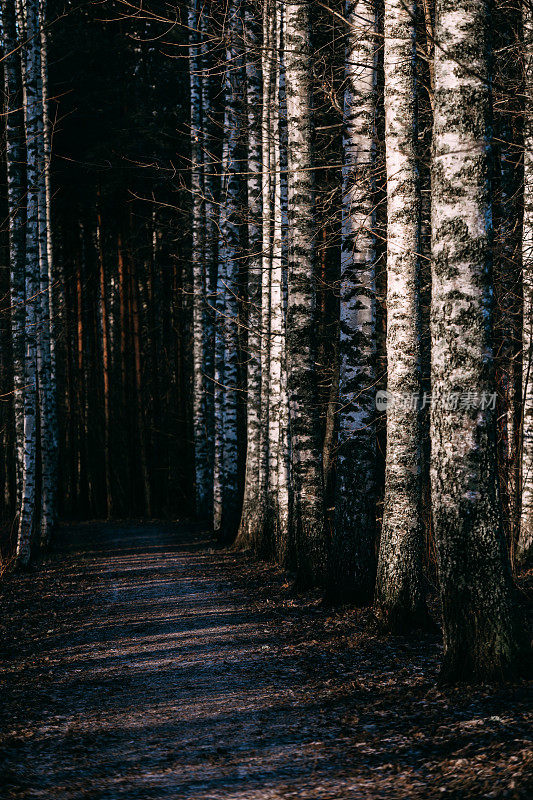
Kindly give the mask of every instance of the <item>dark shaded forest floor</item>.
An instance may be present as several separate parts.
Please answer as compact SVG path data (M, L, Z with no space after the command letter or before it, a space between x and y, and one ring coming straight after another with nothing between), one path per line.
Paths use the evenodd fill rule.
M65 799L174 798L264 800L275 798L532 798L531 697L525 684L504 688L441 690L436 688L438 637L386 638L373 633L370 612L323 609L314 595L293 598L278 568L249 562L243 555L213 550L205 534L190 525L91 524L61 528L55 552L32 573L6 576L1 591L0 797Z

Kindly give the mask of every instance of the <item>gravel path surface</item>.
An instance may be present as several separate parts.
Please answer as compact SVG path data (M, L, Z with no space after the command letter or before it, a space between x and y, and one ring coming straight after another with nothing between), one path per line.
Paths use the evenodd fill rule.
M0 797L57 800L144 798L269 800L273 798L465 798L490 797L525 798L533 796L531 783L530 698L526 684L501 689L443 692L435 687L438 653L437 637L383 638L373 632L369 612L326 610L317 596L293 597L282 573L273 566L251 563L243 555L214 550L204 533L190 525L90 524L61 529L54 554L32 572L5 578L0 597Z

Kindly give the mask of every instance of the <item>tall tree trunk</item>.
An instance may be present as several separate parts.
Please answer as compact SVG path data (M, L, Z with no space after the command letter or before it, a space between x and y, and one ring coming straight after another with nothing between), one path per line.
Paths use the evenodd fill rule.
M530 559L533 553L533 12L529 2L523 2L523 37L525 80L524 147L524 207L522 253L523 269L523 326L522 337L523 359L523 399L520 530L515 555L517 562L523 562Z
M261 282L261 395L260 407L261 419L258 487L261 513L254 545L256 551L266 553L271 545L268 526L270 519L267 508L269 452L269 411L270 395L271 291L272 253L272 214L273 180L271 165L272 150L271 145L272 128L271 123L272 108L274 100L275 70L275 45L273 39L272 14L273 7L271 0L263 0L263 31L262 64L263 90L261 116L262 158L262 249Z
M281 306L279 318L279 334L282 352L280 382L280 437L278 453L277 524L274 543L277 562L286 567L292 567L294 559L293 541L291 537L290 493L290 422L287 379L287 317L288 295L288 224L287 113L283 31L284 25L284 0L276 0L276 54L275 97L274 101L277 115L276 135L279 169L277 173L276 196L279 192L279 234L281 242L280 256L281 266L280 272Z
M240 133L240 88L242 84L241 7L241 0L231 0L228 7L225 83L225 105L220 208L219 270L220 276L218 291L224 294L222 318L218 318L218 329L224 340L223 375L223 394L220 398L223 402L222 494L222 514L217 537L230 542L236 534L240 515L240 504L238 480L238 448L237 425L238 385L238 286L240 246L239 218L240 188L238 153Z
M202 144L202 111L201 104L202 96L198 0L191 0L188 17L189 30L190 64L191 143L192 236L193 303L193 421L195 464L196 509L198 516L204 517L208 514L209 497L207 456L208 452L206 414L206 389L204 356L205 278L205 218Z
M384 69L385 73L385 132L387 187L387 347L389 406L387 410L387 436L384 514L380 545L377 581L377 601L382 621L387 627L398 630L425 623L426 618L422 586L421 472L420 406L419 241L420 210L416 142L416 83L415 79L416 13L415 3L402 0L386 0L384 29L385 37Z
M40 540L45 548L49 543L56 518L57 446L55 369L52 364L53 341L50 269L49 258L52 252L49 225L50 208L49 185L49 161L50 153L47 141L48 127L45 123L47 112L45 108L43 90L47 77L44 73L42 60L46 45L43 34L45 5L39 2L40 12L38 16L39 34L32 40L31 45L35 51L37 98L39 109L37 145L38 161L39 282L39 319L37 349L40 425L41 489Z
M14 403L16 450L15 459L17 495L17 506L21 503L23 476L24 446L24 405L25 363L24 336L25 314L25 208L24 199L26 178L24 160L24 126L21 61L17 38L15 0L5 0L0 9L3 33L4 57L4 73L6 104L6 152L8 192L10 260L11 334L12 338Z
M143 411L143 391L141 363L140 318L138 295L138 286L131 259L130 260L130 288L133 344L136 408L136 419L139 448L139 456L144 499L143 512L149 519L152 515L152 507L150 479L148 469L145 423Z
M216 162L215 155L212 151L213 145L210 87L211 85L209 23L208 11L211 5L205 3L200 19L201 43L201 79L204 204L205 217L204 238L205 292L204 317L204 362L205 384L205 408L207 439L207 516L211 518L213 506L214 433L214 358L215 336L215 314L217 271L217 261L218 227L215 199L215 184Z
M102 355L103 381L104 455L105 493L106 517L110 517L113 510L113 500L111 475L110 410L110 360L108 302L103 250L101 214L98 210L97 219L97 238L99 273L99 307Z
M443 677L449 680L472 678L480 680L507 675L520 649L510 570L502 530L495 472L496 457L492 400L494 391L490 260L492 227L488 166L490 143L490 87L488 64L490 17L486 0L436 0L435 94L432 181L432 362L431 473L434 530L437 549L444 633Z
M286 81L288 148L288 210L289 232L287 337L288 388L291 432L293 501L292 520L297 557L298 580L301 585L317 584L324 585L326 581L327 563L324 517L322 469L317 402L314 338L313 333L315 319L314 232L314 198L312 148L310 25L310 1L303 0L297 3L286 2L284 22L284 56Z
M255 3L245 0L245 36L247 92L247 168L248 208L247 215L248 237L248 263L247 368L247 443L245 481L242 515L236 545L240 547L253 547L261 524L262 504L259 488L261 425L261 277L262 255L261 118L262 88L260 40L260 24Z
M37 73L38 69L37 50L34 43L38 34L38 10L36 0L27 0L25 7L25 40L23 73L25 93L26 150L27 168L27 216L26 229L25 304L24 393L24 424L23 481L16 553L17 563L23 566L28 564L31 552L31 542L34 523L36 495L37 415L37 373L36 364L37 342L39 271L39 181L38 146L40 106L38 95Z
M360 603L370 602L374 592L375 564L376 441L374 400L376 375L375 370L375 203L374 192L376 85L376 8L373 0L347 2L348 27L345 70L346 84L344 103L344 138L339 366L339 440L335 520L331 551L330 593L333 599L342 600L350 599Z

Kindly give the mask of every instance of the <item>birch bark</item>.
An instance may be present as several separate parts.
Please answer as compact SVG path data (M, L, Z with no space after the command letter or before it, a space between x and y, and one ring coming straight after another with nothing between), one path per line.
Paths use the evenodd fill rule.
M213 505L214 435L214 360L215 338L215 306L216 300L218 223L215 202L215 157L212 151L213 143L211 113L211 86L210 19L208 15L211 6L205 3L200 16L201 52L201 88L204 200L205 217L204 230L205 305L204 322L204 360L205 406L207 441L207 482L208 492L206 504L208 516L212 515Z
M240 547L253 547L258 535L258 529L261 524L262 504L259 487L261 425L261 278L262 256L262 168L261 131L262 85L260 42L260 19L255 4L247 0L244 13L245 33L247 104L247 175L248 205L247 217L248 237L248 261L247 332L247 449L243 509L236 545Z
M37 375L36 364L38 312L39 262L39 176L38 163L39 107L37 76L38 67L37 50L34 43L38 35L38 12L35 0L27 0L24 6L25 18L25 45L23 53L23 75L25 94L25 108L27 185L25 292L25 336L24 359L24 418L22 490L16 554L17 563L24 567L28 564L31 553L31 542L34 523L36 492Z
M326 585L327 561L324 516L321 454L317 406L314 338L313 334L315 305L314 253L314 200L312 148L311 71L309 0L294 3L289 1L284 7L284 51L287 109L288 153L288 221L289 225L288 258L287 356L292 462L292 481L293 497L292 522L297 561L298 582L302 585Z
M193 417L195 468L196 511L198 516L203 517L208 513L208 453L206 409L206 398L204 330L205 302L205 215L202 144L202 110L201 106L202 94L199 22L199 0L192 0L188 13L189 39L190 99L191 125L191 180L192 202L192 260L193 282L192 312L193 316Z
M217 321L219 334L223 336L223 392L219 399L223 404L223 409L218 409L219 418L223 415L221 467L222 481L222 514L218 530L218 538L229 541L234 538L239 520L240 509L238 479L237 405L238 381L238 282L240 247L239 214L240 192L240 167L238 159L238 150L240 135L241 89L242 83L241 0L231 0L228 7L226 62L224 82L225 94L224 132L222 166L219 231L219 278L216 291L223 293L223 312Z
M50 431L50 463L52 495L50 499L52 510L52 526L56 524L58 511L57 509L59 438L57 409L56 329L54 298L54 254L52 228L52 196L51 173L52 139L48 93L48 42L46 28L46 0L41 0L40 9L40 21L41 92L43 112L44 193L46 233L46 264L48 272L46 296L41 300L48 318L50 361L49 427Z
M37 351L41 471L40 504L40 540L43 548L49 544L56 517L57 449L55 372L52 366L52 327L50 265L49 260L51 253L51 232L49 228L49 165L47 161L50 155L47 140L48 127L45 123L46 112L43 92L46 79L43 64L43 55L45 47L44 30L45 4L37 0L38 6L37 17L38 33L28 44L34 51L34 61L37 72L35 78L38 110L37 129L37 156L39 251L39 275Z
M492 336L492 289L490 271L492 224L488 164L490 152L490 79L488 68L490 17L486 0L436 0L435 96L432 172L432 298L431 321L432 347L431 475L434 531L437 549L444 633L443 677L448 680L471 678L479 680L505 675L515 661L520 647L509 565L503 539L495 471L495 424L491 400L494 390ZM462 396L472 398L472 402L455 401Z
M7 0L1 6L4 52L4 73L6 104L6 156L8 187L10 270L11 328L13 356L13 379L16 449L16 467L17 505L20 505L22 492L24 451L24 358L25 290L25 222L24 199L26 179L23 154L24 140L24 126L21 61L17 37L15 0Z
M375 470L376 448L374 395L375 378L375 211L374 188L376 92L376 8L373 0L347 2L346 13L349 24L346 47L344 113L344 145L339 358L339 448L338 453L335 522L331 548L330 593L337 600L351 599L361 604L370 601L374 591L375 567L375 517L376 485Z
M419 413L420 387L419 264L420 199L416 153L416 82L415 78L416 16L415 3L402 0L386 0L384 28L385 40L384 64L385 82L385 132L387 187L387 336L388 388L392 401L387 409L387 439L384 514L380 545L377 581L377 602L382 622L389 628L400 630L425 623L426 618L422 586L421 476L421 435Z

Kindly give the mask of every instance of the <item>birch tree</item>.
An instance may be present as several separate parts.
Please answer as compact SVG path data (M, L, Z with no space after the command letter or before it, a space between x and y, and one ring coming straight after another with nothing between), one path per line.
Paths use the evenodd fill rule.
M22 490L16 554L18 564L25 567L30 559L36 495L37 375L36 369L39 271L39 185L38 142L40 109L37 78L38 68L36 41L38 34L38 12L36 0L27 0L24 7L25 15L25 46L23 52L23 72L25 95L25 118L27 173L25 295L24 398L23 465L22 474Z
M193 304L193 415L195 463L196 511L201 518L206 515L208 504L208 448L207 435L204 330L205 300L205 218L202 143L202 112L201 103L202 97L198 0L192 0L188 13L189 39L190 54L189 59L190 71L191 143L192 236Z
M262 154L262 253L261 276L261 390L260 405L261 421L259 467L259 493L262 510L255 549L266 552L270 544L269 540L267 504L269 453L270 358L270 344L271 322L270 310L271 296L270 291L272 263L272 210L273 178L271 168L272 149L271 144L271 115L274 98L275 72L272 16L272 3L268 0L263 0L263 11L262 68L263 90L261 124Z
M434 532L437 548L444 633L443 677L449 681L469 677L481 680L508 674L520 648L510 571L503 540L495 471L494 415L490 404L494 389L491 332L492 327L490 256L492 226L488 166L490 146L490 87L488 67L490 16L485 0L436 0L434 131L432 174L432 357L431 480Z
M291 530L290 503L291 497L290 474L290 460L291 452L288 392L287 335L288 281L288 183L287 112L284 49L284 0L276 0L275 10L276 28L276 66L274 107L276 112L275 133L277 145L276 159L278 163L274 207L279 215L278 226L280 271L280 292L281 298L278 323L272 322L279 329L278 334L281 352L279 402L280 407L277 476L277 514L274 541L275 556L279 564L288 567L293 565L294 551Z
M387 359L388 367L387 386L391 401L387 410L387 438L384 513L380 545L377 582L377 602L383 622L390 628L400 629L425 622L426 617L422 590L421 515L421 448L419 411L420 389L419 263L419 192L416 153L416 92L415 75L416 11L414 2L406 3L402 0L386 0L384 21L385 133L387 185Z
M3 34L5 95L6 99L6 150L9 223L11 319L16 454L15 461L17 505L21 502L23 475L24 449L24 392L25 378L24 371L25 279L25 214L24 199L26 178L23 155L24 137L24 126L21 61L16 26L16 15L15 0L5 0L0 9Z
M263 499L260 494L261 396L261 279L262 257L262 143L261 139L262 87L260 40L261 24L255 4L247 0L244 11L247 97L247 194L248 200L247 223L248 230L247 361L247 446L245 480L242 515L236 545L242 547L255 547L261 525Z
M208 15L211 5L204 4L200 15L201 57L201 89L203 164L204 212L205 221L204 236L204 266L205 272L204 337L205 412L206 419L207 453L206 465L207 469L206 480L208 491L206 506L208 515L212 514L213 506L214 432L214 359L215 337L215 313L217 269L217 241L218 237L217 216L215 202L215 158L213 152L211 110L210 31L210 19Z
M374 189L376 93L376 10L373 0L347 2L346 15L348 26L345 61L341 274L340 305L339 428L335 521L331 548L330 593L333 598L368 602L373 596L375 573L375 513L376 491L375 463L376 455L374 391L375 383L375 212Z
M292 512L293 537L296 547L298 579L301 584L325 584L327 571L324 523L322 469L317 407L314 336L315 292L314 267L314 201L311 136L312 131L311 90L310 84L311 66L309 0L294 3L289 2L284 5L284 53L287 106L288 158L288 222L289 226L288 259L287 354L291 444L292 453L291 476L293 493Z
M35 77L38 114L37 123L37 156L39 251L38 313L39 319L37 343L37 353L41 464L40 513L40 542L45 547L49 544L56 517L57 449L55 371L52 364L53 342L51 288L51 261L52 255L50 221L49 129L47 109L45 105L46 85L46 40L44 34L45 2L39 2L37 21L38 33L28 44L35 50L34 61L37 72Z
M533 350L533 14L531 4L526 0L522 7L525 92L524 127L524 212L522 236L523 284L523 325L522 338L523 360L523 400L521 490L521 505L520 530L516 550L516 559L521 562L531 557L533 546Z
M240 134L240 88L242 84L242 49L241 0L231 0L228 6L225 34L226 38L226 64L224 76L225 104L221 174L219 260L219 276L217 284L217 322L217 334L219 338L219 368L214 380L220 384L223 392L215 391L215 407L216 423L222 436L215 465L219 473L214 480L221 485L222 514L217 522L219 538L230 540L234 537L239 520L240 506L238 479L237 404L238 382L238 282L240 235L239 229L240 167L238 160L238 149Z

